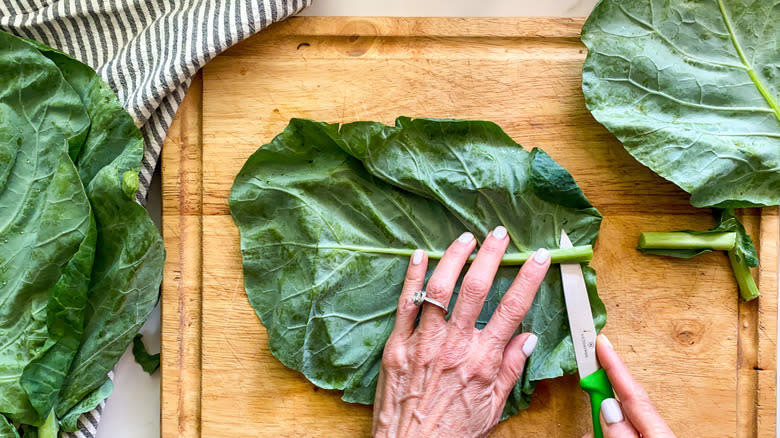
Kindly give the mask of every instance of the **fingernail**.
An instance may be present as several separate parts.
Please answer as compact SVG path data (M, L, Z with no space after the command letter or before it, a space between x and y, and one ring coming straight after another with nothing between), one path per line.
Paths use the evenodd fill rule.
M619 404L615 398L609 398L602 401L601 408L601 413L604 419L607 424L612 424L622 422L624 418L622 411Z
M522 346L522 350L526 357L530 356L536 347L538 341L538 337L534 334L531 334L526 340Z
M544 263L550 258L550 254L548 250L545 248L540 248L534 253L533 257L535 261L539 264L543 264Z
M614 348L610 341L608 339L604 334L601 334L597 337L599 338L599 342L606 344L609 348L614 350Z
M457 240L463 243L468 243L472 241L474 237L472 233L468 232L463 232Z
M505 227L501 226L497 226L493 231L492 233L495 238L499 239L503 239L507 236L507 231Z
M412 260L412 264L415 265L419 265L422 259L424 252L422 249L418 249L413 252Z

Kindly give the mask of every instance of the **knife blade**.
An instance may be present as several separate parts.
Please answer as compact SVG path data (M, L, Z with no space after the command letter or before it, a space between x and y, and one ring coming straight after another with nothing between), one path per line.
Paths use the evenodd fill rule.
M595 345L597 333L596 332L586 286L580 263L567 263L560 265L565 300L570 329L580 378L583 378L597 371L600 367L596 356ZM573 246L565 231L561 231L560 249L572 248Z
M560 264L563 288L570 328L580 380L580 385L589 395L591 404L594 438L603 438L599 417L601 402L608 398L614 398L614 394L610 383L605 371L601 368L596 355L596 340L597 334L594 323L586 286L581 265L577 263ZM574 247L567 234L562 229L559 248L569 248Z

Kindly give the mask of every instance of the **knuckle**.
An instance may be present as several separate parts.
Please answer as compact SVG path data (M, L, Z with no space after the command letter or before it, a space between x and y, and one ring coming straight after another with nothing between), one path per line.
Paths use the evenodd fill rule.
M430 364L435 356L435 352L429 347L423 344L418 346L415 350L412 357L415 364L422 366L426 366Z
M405 278L405 282L408 284L413 284L420 283L424 279L425 271L413 269L407 271Z
M504 251L499 247L499 242L493 239L489 239L479 248L479 254L486 256L490 256L493 257L497 256L502 255Z
M495 330L483 332L483 337L485 345L494 348L498 348L505 347L507 343L506 339L503 338L502 333L497 333ZM494 313L494 318L498 315ZM503 317L499 317L503 321Z
M414 312L417 310L417 306L413 303L411 297L407 297L409 294L402 294L398 304L398 312L405 314Z
M510 321L520 319L524 316L531 305L531 299L528 295L520 293L511 293L511 291L503 297L502 302L497 311L503 317Z
M446 297L449 293L448 287L440 282L432 281L427 285L426 290L426 295L438 300L440 300L444 297Z
M454 327L455 331L461 333L470 333L477 329L471 324L465 321L460 318L452 317L448 323L452 327Z
M486 329L481 332L484 344L488 348L501 352L502 356L508 344L511 340L513 335L517 333L519 324L506 316L495 312L491 319L490 328Z
M492 350L478 355L475 361L471 365L471 374L476 378L481 380L490 381L494 380L497 377L500 366L500 361L495 353Z
M396 318L413 318L416 316L420 309L413 303L411 299L406 299L402 298L398 304L398 308Z
M477 276L469 276L467 275L464 280L461 286L461 292L470 295L477 295L481 296L487 293L491 286L491 282L487 281L487 279Z
M463 257L471 252L471 247L470 243L464 244L458 241L456 241L448 247L445 251L444 257Z
M464 360L463 358L464 356L462 350L454 346L450 346L444 349L440 352L439 361L440 364L443 369L452 369L461 366Z
M643 412L645 411L650 412L654 409L652 404L644 390L640 385L636 384L631 384L631 390L621 398L621 402L625 404L629 404L640 408Z
M514 282L511 288L517 293L522 294L533 294L539 286L542 280L533 272L531 272L527 269L521 269Z
M462 288L458 296L458 301L460 305L467 309L481 308L484 300L483 294L476 292L471 292L466 289ZM456 322L460 322L459 320Z
M386 346L383 353L383 363L386 368L390 370L399 370L403 369L407 359L407 352L403 345L393 343Z

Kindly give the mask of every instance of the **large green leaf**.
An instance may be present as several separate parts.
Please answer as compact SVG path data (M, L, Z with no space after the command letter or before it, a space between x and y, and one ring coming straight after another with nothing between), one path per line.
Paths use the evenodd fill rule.
M22 40L0 32L0 157L0 244L0 412L15 422L40 425L49 413L37 413L20 380L25 367L47 352L57 341L48 334L46 309L50 301L50 295L72 257L76 254L90 229L90 207L76 169L68 153L79 148L70 142L88 129L89 120L77 95L63 78L55 65ZM64 362L58 371L68 370L69 362ZM37 407L50 401L36 402Z
M726 208L780 204L780 105L778 101L780 80L780 4L772 1L756 0L711 1L601 0L582 29L582 39L589 51L583 70L583 89L588 107L596 119L607 127L636 159L690 193L692 205Z
M135 202L143 148L143 137L130 116L121 106L111 90L92 69L67 56L48 48L41 48L43 54L55 62L80 97L91 121L91 128L77 157L76 164L94 212L97 225L98 243L89 291L86 319L85 334L61 394L61 400L57 407L57 416L63 416L78 402L104 384L108 373L124 352L157 303L164 259L164 250L161 236L145 209Z
M79 249L69 262L60 278L50 293L46 309L47 333L51 347L25 366L21 379L21 383L37 413L44 419L49 415L56 404L69 369L82 340L84 329L84 314L88 298L88 288L95 255L97 235L94 219L90 213L90 224L87 236L82 242Z
M565 228L578 246L595 242L601 216L587 201L569 174L541 150L525 151L493 123L399 118L393 127L371 122L358 122L341 126L296 119L275 139L252 155L236 178L230 197L231 213L240 230L246 290L252 304L268 331L271 352L289 367L299 370L320 387L344 390L344 401L372 403L383 347L392 327L397 301L410 253L417 247L438 255L465 229L481 237L498 224L507 226L513 243L509 253L526 253L540 247L556 248L561 229ZM522 328L540 335L539 346L529 362L524 380L510 397L505 413L511 414L526 406L535 381L576 371L576 366L567 326L559 269L552 267ZM501 267L478 324L483 326L516 273L518 267ZM604 308L595 293L595 277L589 269L587 279L598 326L605 322Z
M142 135L109 88L92 69L48 47L0 32L0 303L0 413L21 425L26 435L37 434L48 437L56 434L58 420L73 418L108 395L107 374L121 356L157 302L164 255L161 236L144 209L135 202L143 144ZM38 430L49 417L48 428Z

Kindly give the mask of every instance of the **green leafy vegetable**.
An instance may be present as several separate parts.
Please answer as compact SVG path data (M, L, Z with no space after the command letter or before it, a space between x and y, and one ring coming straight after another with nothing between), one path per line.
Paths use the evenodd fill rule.
M778 96L780 82L780 5L775 2L746 0L716 1L603 0L595 8L582 29L582 39L589 50L583 70L583 88L587 106L597 120L613 133L637 160L690 193L693 206L728 208L774 205L780 204L780 106Z
M142 340L142 334L137 334L133 339L133 346L132 351L136 361L142 367L144 371L151 375L160 368L160 353L155 354L153 355L149 354Z
M589 50L583 70L583 88L587 106L597 120L613 133L636 159L691 194L690 202L693 206L726 209L742 207L776 205L780 203L780 107L778 96L780 81L780 3L747 0L695 2L677 0L601 0L582 28L582 39ZM639 245L644 252L687 258L715 249L727 250L743 298L749 300L759 296L749 268L758 264L752 242L732 213L716 212L720 225L708 232L645 233Z
M651 254L682 258L689 258L716 250L728 251L729 258L737 280L742 297L747 301L759 297L759 291L751 274L749 268L758 266L758 260L752 240L742 225L734 215L733 210L719 210L715 209L715 217L718 222L717 226L707 231L696 231L686 230L671 232L644 232L640 237L638 249L647 254Z
M512 239L507 258L519 263L532 251L540 247L553 248L553 256L587 262L602 218L586 199L570 175L541 150L525 151L492 122L399 118L392 127L368 121L339 126L294 118L282 134L253 154L237 176L229 199L231 212L240 231L245 286L250 302L268 331L270 349L286 366L301 371L310 381L323 388L344 390L343 400L367 404L373 401L383 347L391 329L409 255L416 247L438 256L465 229L483 237L498 224L506 226ZM526 407L537 381L577 370L568 329L559 268L552 266L521 329L539 334L539 343L505 409L506 416ZM484 325L517 272L517 267L501 267L477 325ZM586 277L597 328L605 323L605 309L596 293L594 272L586 267ZM555 250L562 227L579 247L572 256Z
M62 424L62 418L78 416L95 404L83 402L98 393L105 399L107 375L157 302L164 253L159 233L143 208L134 199L143 148L142 136L113 94L92 69L52 49L0 31L0 237L0 346L0 413L25 430L25 436L55 437L60 427L72 431L76 422Z

